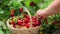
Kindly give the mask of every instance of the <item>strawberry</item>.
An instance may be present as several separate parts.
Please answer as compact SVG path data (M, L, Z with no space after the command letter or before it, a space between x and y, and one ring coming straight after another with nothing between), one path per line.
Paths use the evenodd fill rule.
M15 25L14 21L13 20L11 21L10 22L9 24Z
M21 8L18 10L22 13L23 12L23 8Z
M36 17L32 17L32 21L35 22L36 22L37 18L36 20Z
M41 16L39 17L39 21L40 21L45 17Z
M30 1L30 6L35 6L36 4L32 1L31 3Z
M30 17L28 15L24 14L24 17L30 19Z
M14 16L14 12L16 11L12 10L10 11L11 13L11 17L13 17Z
M33 27L36 27L36 24L34 22Z
M23 21L22 20L18 20L18 25L22 25Z
M24 17L28 16L26 15L28 14L24 14Z
M26 18L30 18L27 14Z
M25 25L28 29L30 27L30 23L28 23Z
M11 14L11 17L14 17L14 14Z
M14 28L17 28L15 27L17 26L13 25Z
M25 26L26 24L27 23L23 23L22 26Z
M30 22L29 18L25 18L24 21L24 23L29 23Z
M37 21L33 23L34 28L35 27L40 25L42 23Z
M35 22L36 26L38 26L42 23L37 21L36 20L36 24Z

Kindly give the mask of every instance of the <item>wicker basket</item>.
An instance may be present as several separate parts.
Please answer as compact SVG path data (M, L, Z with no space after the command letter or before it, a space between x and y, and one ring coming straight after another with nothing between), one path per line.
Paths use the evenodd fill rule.
M12 34L37 34L37 33L41 26L38 26L34 28L32 28L32 20L30 19L31 20L31 24L30 28L26 29L28 28L23 28L17 29L19 28L13 28L9 23L9 21L11 18L7 20L7 26L9 29L11 33ZM26 9L26 11L27 11L27 10ZM29 13L29 15L30 15L30 14Z

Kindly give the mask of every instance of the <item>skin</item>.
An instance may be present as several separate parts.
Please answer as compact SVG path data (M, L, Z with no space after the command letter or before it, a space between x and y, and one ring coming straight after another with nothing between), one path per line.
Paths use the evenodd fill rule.
M54 0L51 5L46 8L43 10L39 10L37 11L37 15L38 17L43 16L44 18L48 16L60 13L60 0Z

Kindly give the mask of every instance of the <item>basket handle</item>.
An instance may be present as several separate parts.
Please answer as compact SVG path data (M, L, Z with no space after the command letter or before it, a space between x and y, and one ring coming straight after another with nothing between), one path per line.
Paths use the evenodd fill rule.
M29 11L27 10L29 9L26 9L23 11L27 12L30 17L30 22L31 20L30 25L31 29L32 27L33 22L31 17L32 17Z

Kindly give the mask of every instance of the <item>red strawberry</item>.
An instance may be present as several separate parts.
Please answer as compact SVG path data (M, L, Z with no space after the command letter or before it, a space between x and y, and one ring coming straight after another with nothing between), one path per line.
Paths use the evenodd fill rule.
M36 17L32 17L32 21L35 22L36 22L37 18L36 20Z
M33 27L36 27L36 24L34 22Z
M27 14L26 18L30 18Z
M16 11L12 10L11 11L11 17L15 16L14 15L14 12Z
M10 24L15 25L15 22L12 20L10 20L9 24L12 25Z
M36 24L35 22L36 26L38 26L42 23L37 21L36 20Z
M24 14L24 17L28 16L26 15L28 14Z
M17 28L15 27L17 26L13 25L14 28Z
M24 21L24 23L29 23L30 22L29 18L25 18Z
M22 20L18 20L18 25L22 25L23 21Z
M27 23L23 23L22 26L25 26L26 24Z
M14 17L14 14L11 14L11 17Z
M28 15L24 14L24 17L30 19L30 17Z
M30 1L30 6L35 6L36 4L32 1L31 3Z
M40 22L43 18L43 16L40 16L39 19Z
M20 10L21 14L23 12L23 8L20 8L19 12Z
M35 27L40 25L42 23L37 21L33 23L34 28Z
M25 25L28 29L30 27L30 23L28 23Z

